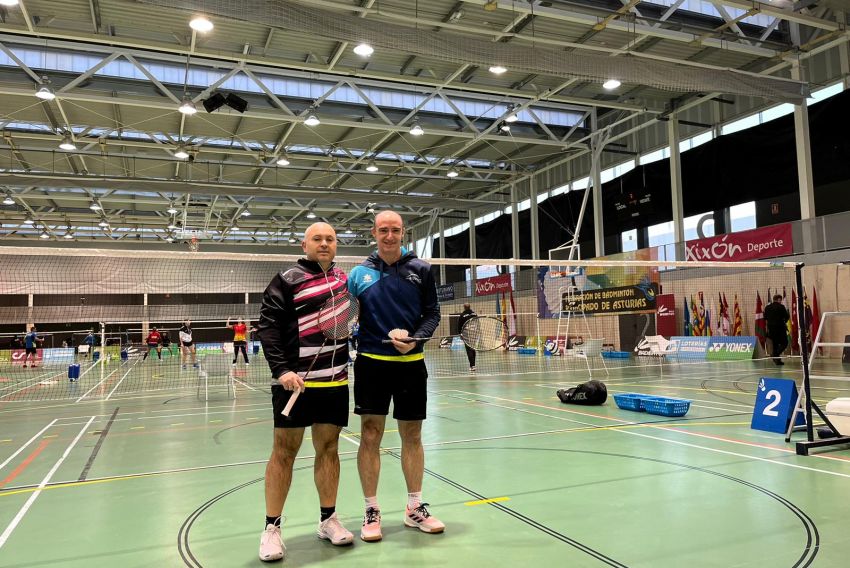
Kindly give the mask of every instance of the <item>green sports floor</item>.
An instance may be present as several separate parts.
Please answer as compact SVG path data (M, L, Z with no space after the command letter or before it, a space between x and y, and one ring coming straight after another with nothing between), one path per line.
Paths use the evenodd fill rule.
M850 450L837 448L802 457L780 435L749 429L756 385L760 376L801 377L790 362L781 372L770 363L754 361L731 365L720 363L665 367L619 367L599 376L613 392L640 392L692 399L687 416L670 418L619 410L612 399L600 407L566 406L557 401L555 389L587 380L587 370L520 372L510 368L469 376L460 366L433 369L423 436L427 451L424 499L448 527L443 535L427 535L401 524L406 497L399 461L399 440L393 420L388 421L379 494L383 517L384 541L338 548L317 539L318 501L312 479L312 445L306 440L297 462L283 532L288 554L283 566L405 566L736 567L847 567L850 560ZM211 388L208 401L199 400L193 387L146 390L101 389L88 396L49 401L0 400L0 567L194 566L223 567L261 566L256 550L263 525L263 475L272 440L272 416L267 388L239 381L233 401L222 388ZM340 443L342 471L337 511L348 528L358 535L363 503L356 467L359 420L353 413ZM817 382L814 399L821 402L850 394L847 382Z

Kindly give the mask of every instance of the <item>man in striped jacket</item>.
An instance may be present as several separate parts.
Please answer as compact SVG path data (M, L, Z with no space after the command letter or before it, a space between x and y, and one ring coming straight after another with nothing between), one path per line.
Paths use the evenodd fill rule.
M306 257L276 275L265 291L257 331L272 374L272 396L274 420L274 446L266 469L265 484L266 516L259 554L262 561L281 560L285 554L280 525L284 506L291 482L294 461L302 442L305 428L310 425L315 450L314 475L320 502L320 519L317 535L335 545L352 544L353 536L340 522L335 511L340 468L338 452L338 440L341 428L348 425L349 404L347 364L348 360L348 343L346 339L325 342L325 337L316 324L319 310L330 297L347 292L346 274L333 264L337 246L335 230L327 223L315 223L307 229L302 245ZM289 416L280 414L295 391L302 391Z

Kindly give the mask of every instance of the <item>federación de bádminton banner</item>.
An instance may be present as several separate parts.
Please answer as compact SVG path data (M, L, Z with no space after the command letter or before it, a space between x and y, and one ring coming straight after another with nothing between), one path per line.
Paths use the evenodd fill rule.
M793 254L792 230L790 222L777 225L701 239L686 241L686 260L707 261L743 261Z
M575 293L571 296L567 291L562 294L562 310L566 312L607 313L643 312L656 310L656 301L658 290L658 283L648 283L643 285L625 286L582 291Z

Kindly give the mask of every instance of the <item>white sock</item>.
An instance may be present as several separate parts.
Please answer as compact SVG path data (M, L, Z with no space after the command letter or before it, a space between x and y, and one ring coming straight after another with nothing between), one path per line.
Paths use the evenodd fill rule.
M366 497L365 500L365 505L367 509L369 508L373 508L377 510L381 510L380 509L376 495L371 497Z
M408 493L408 508L412 510L420 505L421 503L422 492L421 491L415 492Z

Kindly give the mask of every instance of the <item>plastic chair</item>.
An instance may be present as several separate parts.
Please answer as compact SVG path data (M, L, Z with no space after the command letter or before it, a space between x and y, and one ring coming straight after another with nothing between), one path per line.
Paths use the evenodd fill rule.
M604 339L603 337L598 339L587 339L583 345L576 347L576 352L579 356L584 358L586 362L590 376L592 377L592 369L590 363L590 357L598 357L601 362L607 376L610 375L604 359L601 355Z

